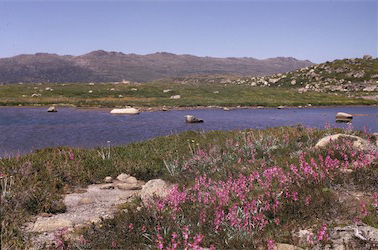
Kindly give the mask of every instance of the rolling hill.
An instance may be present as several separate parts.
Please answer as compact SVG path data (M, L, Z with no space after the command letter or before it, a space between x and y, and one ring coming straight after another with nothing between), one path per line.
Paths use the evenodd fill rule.
M145 55L129 54L125 54L121 52L109 52L101 50L97 50L80 56L61 56L56 54L40 53L29 55L20 55L8 58L4 58L0 59L0 83L37 82L110 82L126 80L134 82L145 82L168 77L180 77L195 74L235 74L243 76L248 75L260 76L286 72L313 65L313 63L307 60L300 60L290 57L280 57L261 60L246 57L240 58L225 58L201 57L190 55L178 55L165 52L161 52Z

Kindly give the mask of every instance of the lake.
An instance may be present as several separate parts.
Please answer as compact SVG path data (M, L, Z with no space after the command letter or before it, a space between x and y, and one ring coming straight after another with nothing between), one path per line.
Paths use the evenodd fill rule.
M46 113L47 107L0 107L0 157L28 153L35 149L53 146L67 146L89 148L107 145L107 140L112 145L120 145L176 133L187 130L228 130L254 128L261 129L268 127L293 125L300 124L311 127L322 128L329 122L331 126L346 128L349 124L341 123L335 123L335 116L337 112L344 112L352 114L365 114L361 116L355 116L352 121L353 128L370 132L378 132L378 107L358 107L307 108L301 109L294 108L278 109L240 109L229 111L225 111L217 109L199 110L181 110L150 112L144 112L139 115L132 116L124 115L114 115L109 113L109 109L95 109L59 108L57 113ZM204 119L205 123L189 124L184 122L184 117L187 113Z

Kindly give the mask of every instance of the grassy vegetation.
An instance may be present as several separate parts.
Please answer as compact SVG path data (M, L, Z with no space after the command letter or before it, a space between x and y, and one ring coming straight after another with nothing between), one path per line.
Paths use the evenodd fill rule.
M281 105L292 106L305 105L310 103L314 106L327 105L367 105L376 104L376 101L372 101L341 96L325 93L309 92L300 94L297 90L291 88L261 87L255 87L246 85L211 83L183 84L161 81L160 82L134 85L114 84L96 84L92 86L82 83L50 84L37 85L39 84L6 85L0 86L0 105L4 106L21 105L72 105L80 107L122 107L126 105L141 107L160 107L164 106L179 107L213 106L258 106L275 107ZM169 99L173 95L181 95L181 99ZM173 90L164 94L165 89ZM41 94L41 96L31 97L34 94Z
M47 148L28 155L1 160L3 180L12 176L14 183L6 193L2 184L1 220L2 230L1 236L2 248L28 248L30 244L20 228L31 216L41 212L58 213L66 210L61 200L62 194L73 191L78 187L99 182L106 176L115 176L124 172L146 181L153 178L160 178L177 184L171 194L163 199L156 199L152 205L143 206L138 199L124 206L130 208L125 212L119 212L114 219L108 219L81 231L82 237L80 242L64 241L60 243L71 248L88 249L102 249L117 248L126 249L165 248L176 249L202 247L240 249L262 247L266 248L275 242L299 244L291 235L292 230L300 228L312 228L317 236L304 247L326 243L327 228L335 226L336 221L347 224L358 218L373 226L377 226L378 188L378 169L377 154L374 161L368 161L367 155L373 153L354 150L350 141L338 141L325 148L313 148L317 141L325 135L343 132L339 129L318 130L296 126L272 128L264 130L188 132L131 144L123 147L111 147L111 157L102 157L100 153L105 149L88 150L71 148ZM342 189L364 191L366 195L362 204L365 210L348 210L345 204L338 202L338 192ZM373 141L377 138L363 132L349 130L344 132L357 135ZM341 171L348 168L353 172Z

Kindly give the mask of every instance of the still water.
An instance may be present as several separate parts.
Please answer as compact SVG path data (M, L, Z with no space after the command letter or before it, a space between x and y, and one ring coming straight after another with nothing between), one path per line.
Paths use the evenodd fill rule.
M0 157L29 153L35 149L53 146L67 146L89 148L100 146L106 146L108 140L113 145L120 145L176 133L187 130L224 130L245 129L249 128L262 129L267 127L282 126L300 124L311 127L322 128L328 123L334 126L346 128L348 125L344 123L335 123L335 116L337 112L346 112L352 114L363 114L363 116L354 116L352 123L354 129L365 130L372 132L378 132L378 107L354 107L310 108L303 109L289 108L281 110L275 109L242 109L229 111L217 110L182 110L162 112L145 112L134 116L110 114L108 109L89 109L59 108L57 113L46 113L47 107L40 108L20 107L0 107ZM205 123L193 124L186 124L183 117L188 114L204 119Z

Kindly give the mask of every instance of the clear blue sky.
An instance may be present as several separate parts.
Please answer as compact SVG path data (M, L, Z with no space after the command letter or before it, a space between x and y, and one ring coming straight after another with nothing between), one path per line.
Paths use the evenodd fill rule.
M0 57L8 57L20 54L29 54L40 52L75 55L84 54L97 49L127 53L146 54L164 51L179 54L191 54L201 56L224 57L252 57L260 59L281 56L290 56L300 59L308 59L315 62L353 57L361 57L367 53L377 58L377 23L378 1L217 1L86 1L37 1L1 0L0 5Z

